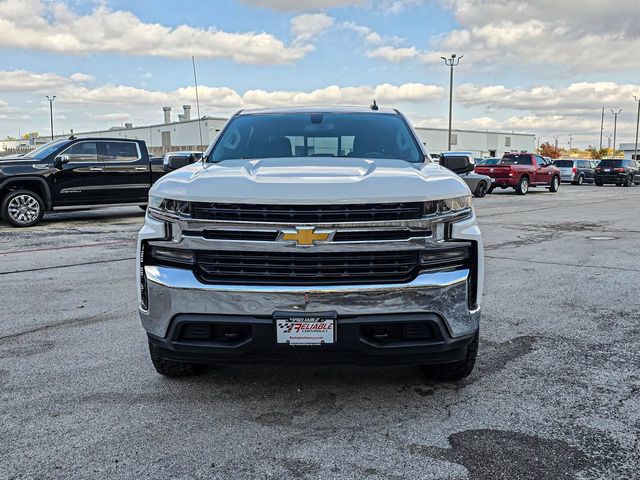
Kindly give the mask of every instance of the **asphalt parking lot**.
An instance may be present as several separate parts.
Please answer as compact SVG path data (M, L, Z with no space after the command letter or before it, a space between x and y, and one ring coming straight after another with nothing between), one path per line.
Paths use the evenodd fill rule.
M475 202L486 245L487 265L479 361L472 376L457 384L427 382L416 368L311 367L281 366L224 367L190 380L168 380L156 374L148 358L145 335L136 312L134 272L135 237L143 216L137 208L54 214L37 227L19 231L0 223L0 451L0 478L195 478L450 479L640 479L640 188L562 186L558 195L541 189L522 197L501 190Z

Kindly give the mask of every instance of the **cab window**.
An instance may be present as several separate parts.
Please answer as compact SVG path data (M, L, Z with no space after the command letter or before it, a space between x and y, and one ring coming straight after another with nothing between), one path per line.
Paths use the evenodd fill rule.
M87 163L98 162L97 147L96 142L78 142L73 145L63 152L61 154L69 156L69 163Z
M109 162L126 162L138 160L139 156L137 146L134 142L119 141L117 142L104 142L104 161Z

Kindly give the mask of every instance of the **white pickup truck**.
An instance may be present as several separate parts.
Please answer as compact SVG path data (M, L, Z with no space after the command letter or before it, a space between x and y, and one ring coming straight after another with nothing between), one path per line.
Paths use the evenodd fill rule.
M468 187L455 173L433 161L405 117L396 110L356 108L306 108L241 111L231 118L199 161L165 175L152 187L144 226L138 237L138 288L139 312L148 337L152 362L160 375L185 376L202 372L208 364L277 362L310 363L419 364L428 377L454 381L470 375L476 359L483 278L483 246ZM449 168L463 172L469 165L454 165Z

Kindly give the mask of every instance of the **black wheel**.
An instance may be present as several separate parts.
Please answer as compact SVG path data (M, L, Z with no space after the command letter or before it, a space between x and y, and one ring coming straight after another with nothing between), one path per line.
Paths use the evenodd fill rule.
M44 202L38 194L29 190L22 189L9 192L3 199L0 206L0 211L4 220L14 227L30 227L35 225L43 218L45 207Z
M206 371L207 367L206 365L180 362L164 359L156 353L153 345L149 342L149 347L150 355L153 365L158 373L164 376L175 378L194 376L198 375Z
M484 197L487 193L488 187L487 183L483 181L481 181L476 187L474 194L475 197L480 198Z
M574 183L576 185L582 185L584 182L584 176L581 174L580 174L577 179Z
M623 184L624 187L628 187L632 186L633 182L633 177L632 175L628 175L625 180Z
M470 375L474 368L478 352L479 336L479 331L476 331L473 339L467 348L467 354L463 360L453 363L437 365L422 365L420 367L424 375L430 379L446 381L455 381L463 379Z
M519 180L517 187L516 185L515 190L518 195L524 195L528 192L529 188L529 181L528 177L524 176Z
M553 193L557 192L559 189L560 183L560 179L558 176L554 176L551 181L550 188L549 186L549 191Z
M494 191L494 187L492 184L492 187L491 185L487 191L488 194L492 193Z

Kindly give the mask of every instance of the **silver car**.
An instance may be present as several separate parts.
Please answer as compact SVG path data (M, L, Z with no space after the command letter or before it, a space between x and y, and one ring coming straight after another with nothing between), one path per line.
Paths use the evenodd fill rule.
M459 175L465 182L475 197L480 198L485 196L490 191L492 180L489 176L478 174L473 171L470 171ZM468 157L475 166L476 160L471 152L443 152L440 157L440 164L446 167L449 162L455 162L456 158Z

